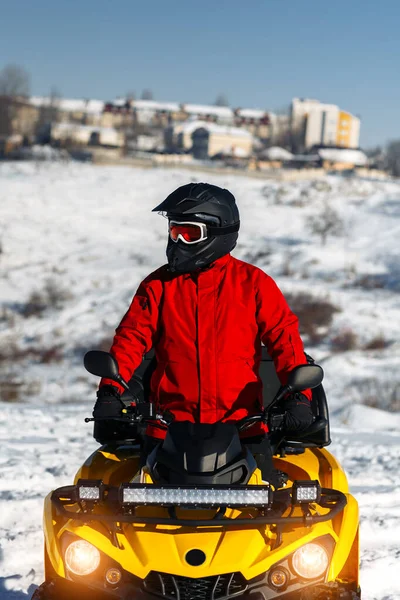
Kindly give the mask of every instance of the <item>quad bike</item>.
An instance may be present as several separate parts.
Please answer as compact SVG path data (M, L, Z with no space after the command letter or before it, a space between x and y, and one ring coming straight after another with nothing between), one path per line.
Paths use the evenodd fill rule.
M361 598L358 582L359 558L358 504L349 491L345 474L336 460L324 447L329 443L329 420L322 385L323 370L314 363L295 368L290 374L286 386L280 388L261 414L248 417L237 423L197 424L173 421L168 414L156 414L152 403L131 402L115 424L112 441L103 445L87 459L76 475L74 485L58 488L46 497L44 510L45 556L45 581L33 594L35 600L107 599L136 600L228 600L233 597L248 600L356 600ZM313 387L314 424L300 435L286 435L282 428L283 416L279 411L279 401L285 394ZM260 420L268 425L276 477L273 484L263 479L254 457L238 434ZM91 373L118 381L128 390L128 384L121 380L115 359L109 354L93 351L85 356L85 366ZM140 468L139 431L148 422L167 429L166 438L151 451L144 466Z

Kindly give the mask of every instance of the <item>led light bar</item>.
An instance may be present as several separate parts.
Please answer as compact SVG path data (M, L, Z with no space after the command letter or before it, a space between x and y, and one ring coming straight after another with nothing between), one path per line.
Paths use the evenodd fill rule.
M197 487L142 485L121 485L120 492L120 500L123 505L159 505L174 506L178 505L189 506L210 506L214 507L225 506L269 506L272 502L272 491L269 486L243 486L233 487L223 486Z
M316 502L320 501L321 493L321 488L318 480L314 480L310 481L294 481L292 488L292 504L304 504Z
M87 480L81 479L77 481L78 498L80 501L95 502L100 502L103 498L103 484L101 480Z

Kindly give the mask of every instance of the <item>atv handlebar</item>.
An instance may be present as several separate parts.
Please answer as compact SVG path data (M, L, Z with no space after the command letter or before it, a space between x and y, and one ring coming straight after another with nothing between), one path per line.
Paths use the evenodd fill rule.
M130 424L151 423L154 427L159 427L163 429L169 425L173 420L173 415L167 411L161 413L157 413L154 408L154 405L150 403L133 403L122 410L121 416L115 417L99 417L85 418L86 423L91 422L116 421Z
M164 429L168 427L173 422L174 418L172 414L168 411L161 413L155 412L153 404L147 403L145 404L133 404L122 411L121 416L109 418L110 417L85 418L85 423L92 422L115 421L134 424L147 424ZM246 430L256 423L262 423L268 426L269 432L279 431L283 429L285 414L275 414L269 415L266 409L263 412L258 414L249 416L236 423L238 431L241 432Z

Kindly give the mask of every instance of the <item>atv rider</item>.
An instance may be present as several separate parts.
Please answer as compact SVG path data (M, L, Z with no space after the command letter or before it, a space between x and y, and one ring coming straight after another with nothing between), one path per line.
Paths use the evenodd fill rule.
M117 329L110 352L117 360L121 376L128 381L148 351L154 346L156 358L156 368L152 376L150 401L155 403L158 409L170 411L178 421L213 423L220 421L237 421L262 410L262 384L258 373L261 357L261 342L265 345L274 362L277 374L282 384L286 382L287 375L295 366L307 363L298 329L298 322L273 279L257 267L232 257L230 253L236 245L240 223L235 197L227 190L207 183L191 183L178 188L152 210L166 214L169 222L169 237L166 251L168 263L149 275L140 285L128 310ZM284 403L286 431L304 431L313 421L310 390L287 396ZM111 380L101 379L93 414L94 418L111 418L119 416L124 406L120 396L123 388ZM166 434L158 428L148 426L145 454ZM259 422L246 431L250 441L264 432Z

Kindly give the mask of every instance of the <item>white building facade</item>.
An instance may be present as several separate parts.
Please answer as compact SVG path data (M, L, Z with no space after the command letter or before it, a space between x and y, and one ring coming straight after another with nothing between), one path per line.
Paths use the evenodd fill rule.
M360 126L360 119L348 112L340 109L337 105L321 103L317 100L311 99L305 99L293 98L291 106L291 127L293 132L302 132L304 137L303 142L306 150L317 145L350 148L358 148L359 144Z

